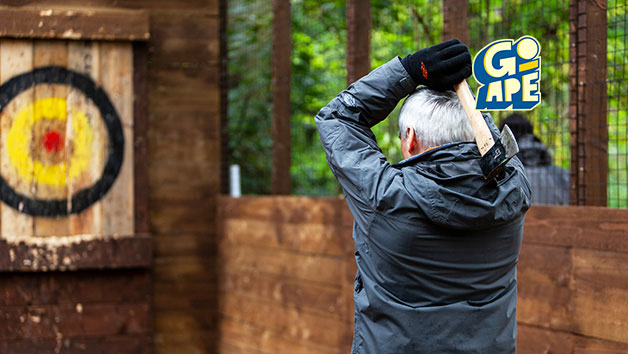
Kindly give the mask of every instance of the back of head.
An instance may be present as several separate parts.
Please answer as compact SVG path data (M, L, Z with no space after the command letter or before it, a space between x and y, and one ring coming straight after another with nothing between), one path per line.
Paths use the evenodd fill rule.
M407 127L413 128L419 141L425 149L449 143L463 141L470 141L474 139L472 128L459 100L453 91L440 92L421 86L405 100L399 115L399 125L401 134L405 139Z
M533 134L533 126L531 122L526 118L522 115L518 113L514 113L505 118L500 124L500 131L503 129L504 125L508 125L514 135L516 140L518 140L523 136L529 134Z

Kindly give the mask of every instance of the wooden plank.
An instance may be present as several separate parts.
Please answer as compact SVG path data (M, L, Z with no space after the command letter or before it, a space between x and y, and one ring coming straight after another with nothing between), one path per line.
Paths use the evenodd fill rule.
M171 282L194 281L213 281L217 278L214 272L209 272L208 269L213 265L211 260L207 260L200 257L171 257L167 258L159 258L155 259L154 266L155 273L154 278L156 282Z
M571 286L572 272L572 256L569 249L561 247L552 247L529 244L525 244L521 250L518 268L518 303L517 318L518 322L541 327L569 330L574 330L574 319L572 299L573 295Z
M353 219L344 200L337 198L318 198L294 196L286 197L264 197L244 196L240 198L233 198L226 196L220 196L219 205L220 209L219 214L221 218L238 219L271 220L281 223L311 223L332 224L339 225L350 228L352 227Z
M76 236L38 238L26 237L19 239L12 239L10 243L5 240L0 240L0 271L40 271L88 269L104 269L150 267L152 260L152 241L150 237L145 235L137 235L124 237L98 238L91 235L78 235Z
M194 12L181 16L177 16L170 13L159 13L151 15L151 65L155 68L165 68L174 66L204 68L219 65L219 19L214 16L208 16L203 12Z
M182 309L162 309L155 314L155 328L157 332L170 333L189 333L193 335L202 330L217 329L218 325L218 315L216 310L210 306L201 306L197 305L195 309L188 308Z
M40 106L36 104L34 112L36 121L33 125L32 132L31 149L33 156L33 160L40 162L45 166L61 166L64 162L69 168L72 155L71 148L70 130L67 123L67 101L68 87L64 85L41 84L34 87L34 102L48 102L47 100L53 99L50 104ZM33 41L33 67L54 66L66 67L68 62L68 50L66 41ZM40 171L35 170L33 187L35 198L43 200L49 199L68 200L68 168L66 167L60 176L53 181L43 182L50 173L46 170ZM33 236L67 235L69 231L68 218L64 215L55 217L34 217ZM48 109L52 111L59 101L66 105L61 113L51 113ZM48 136L62 139L53 145L54 141L49 141L47 147L45 139Z
M293 341L308 344L317 345L331 349L337 348L344 344L345 340L343 333L350 324L325 316L317 315L301 311L299 307L279 305L261 298L256 299L229 294L220 300L220 312L223 318L258 327L262 327L271 331L278 336Z
M312 253L333 256L343 256L344 241L338 235L337 227L321 224L303 224L277 223L270 221L247 220L237 219L233 220L227 219L224 223L225 242L231 247L238 247L238 245L244 245Z
M73 338L61 337L53 339L30 339L9 340L0 342L0 352L9 354L18 353L22 354L49 353L80 354L88 353L93 354L105 354L109 353L130 354L151 354L152 342L150 336L140 335L133 335L119 336L115 335L102 338Z
M470 42L468 20L468 0L444 0L442 5L443 17L443 29L442 40L445 41L453 38L457 38L468 46Z
M209 15L214 15L218 14L218 4L219 0L178 0L176 3L169 0L61 0L3 0L3 4L10 6L53 6L76 7L113 8L151 10L151 12L161 12L175 14L182 16L192 11L198 12L201 11Z
M236 343L244 349L270 354L279 353L309 354L338 353L337 350L315 345L307 345L303 343L285 339L269 330L263 327L257 327L223 318L220 322L221 334L221 340L232 344Z
M141 11L113 9L52 8L32 7L13 7L1 6L0 11L0 37L27 38L109 40L148 40L150 36L148 15Z
M77 88L70 88L68 95L68 102L75 113L71 118L73 123L79 114L83 114L90 128L92 137L89 149L89 163L84 172L69 181L69 194L73 195L76 191L87 188L100 179L104 169L108 147L108 135L98 108ZM86 75L93 79L98 85L100 81L100 45L95 42L72 41L68 43L68 68L75 71ZM69 216L70 222L70 234L85 234L100 235L102 228L102 204L97 202L79 214L73 214ZM77 133L72 125L68 136L74 137Z
M234 294L255 299L259 298L274 302L279 305L293 306L307 312L340 319L344 318L340 287L334 287L296 280L253 271L246 272L233 270L225 268L219 279L220 285L221 297L227 297Z
M221 251L223 267L231 269L246 270L256 270L264 273L307 281L331 285L340 285L342 278L342 261L336 257L329 257L304 253L298 253L241 245L236 248L223 248Z
M220 79L220 118L219 122L220 128L221 153L220 158L220 193L225 195L230 193L230 161L231 152L229 147L228 100L229 87L228 48L228 6L226 0L223 0L219 2L219 50L220 70L221 74Z
M216 238L214 234L210 233L205 234L187 233L179 233L177 234L158 234L153 237L154 241L154 256L156 259L174 257L196 257L200 254L208 260L217 258L218 251Z
M572 309L576 325L575 332L587 336L605 339L628 344L628 278L625 274L625 270L628 265L628 253L605 252L575 249L573 253L574 279L574 293Z
M529 209L526 218L524 232L524 244L531 243L607 251L628 252L628 210L591 207L558 207L534 206Z
M273 161L272 172L272 194L291 194L291 177L290 172L291 160L290 153L291 145L290 124L291 118L290 107L291 103L290 98L291 56L292 49L291 40L291 13L289 0L273 0L273 49L272 62L273 104L272 137L272 157Z
M126 302L149 302L151 297L149 292L151 287L150 273L146 270L127 270L121 271L40 272L23 273L9 272L0 275L0 306L21 306L55 304L70 304L76 306L77 304L111 302L119 303Z
M574 350L574 336L569 333L540 328L519 323L517 327L518 332L517 337L517 353L522 354L536 354L541 353L564 354L572 354Z
M571 56L570 66L575 79L570 80L571 88L570 104L571 108L572 158L572 187L576 189L572 194L572 204L602 206L607 205L608 151L607 103L607 27L606 0L592 2L585 0L573 0L570 12L571 45L576 49L570 52Z
M19 175L14 164L11 159L7 141L11 128L17 114L33 100L33 90L29 89L16 97L3 109L0 124L2 148L0 152L0 168L2 176L15 191L27 197L33 197L32 183ZM33 67L33 46L31 41L4 40L0 42L0 82L3 84L14 76L31 71ZM3 203L0 207L3 222L1 224L3 238L19 236L33 235L33 218ZM24 164L19 164L24 167L24 172L33 178L33 171Z
M192 353L196 354L213 353L220 353L217 350L219 340L217 329L197 329L193 331L175 331L177 332L160 331L156 338L155 342L158 344L155 348L155 353L159 354L160 353L168 354L173 353Z
M370 72L370 42L371 20L370 2L355 0L348 0L346 8L347 36L347 86Z
M148 45L136 43L133 47L133 86L134 90L133 135L134 159L134 168L133 172L134 180L134 222L135 232L142 233L149 233L148 206L149 184L148 169L148 150L147 146L148 122L148 87L147 83L148 77L147 67L148 63Z
M194 312L199 306L203 306L209 314L217 312L217 304L219 301L219 295L217 291L218 286L216 280L217 276L211 276L203 281L184 280L178 281L157 281L153 284L154 294L154 305L161 310L176 310L190 312Z
M192 203L187 200L165 199L149 199L150 207L150 217L151 229L158 233L194 233L205 234L210 233L216 226L215 212L216 208L214 196L203 200ZM178 172L188 176L193 174L185 174L190 171L183 169Z
M175 65L167 68L160 67L153 69L152 63L148 65L151 73L149 77L149 103L151 108L151 112L170 112L174 111L180 114L187 114L191 112L215 112L219 106L220 102L220 89L214 85L218 82L220 75L220 70L218 65L205 67L194 67L188 68ZM216 115L215 119L219 119Z
M134 102L133 75L133 60L132 45L128 43L102 43L100 50L101 57L100 68L102 88L108 95L115 107L121 121L124 137L124 153L122 167L112 188L101 200L102 206L102 227L101 234L106 235L128 235L134 233L134 193L133 184L134 180L133 173L134 168L133 125Z
M45 338L56 338L59 332L68 337L87 336L100 336L134 334L149 334L152 326L150 322L150 305L146 303L124 303L120 304L104 303L93 303L95 304L38 305L19 307L14 306L6 307L0 307L0 315L4 319L3 324L0 328L0 340L30 339Z

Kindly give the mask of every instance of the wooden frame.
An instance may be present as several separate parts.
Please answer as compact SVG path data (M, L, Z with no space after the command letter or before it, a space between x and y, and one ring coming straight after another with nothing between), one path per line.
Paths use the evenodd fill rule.
M272 69L273 103L272 138L272 154L273 158L272 175L272 194L291 194L291 177L290 173L291 159L291 136L290 132L291 116L290 107L291 53L292 49L291 38L291 13L289 0L273 0L273 46Z
M346 56L347 76L347 85L349 85L363 76L369 73L371 68L370 59L370 42L371 20L370 1L347 0L346 8L347 36L347 52Z
M90 9L71 9L32 7L10 7L2 6L0 10L0 37L6 38L51 39L113 40L133 41L138 40L148 40L150 36L148 15L142 11L103 9L94 10Z
M581 0L570 0L570 103L569 107L571 142L571 183L570 204L577 205L607 206L608 152L607 102L607 29L606 0L593 1Z
M0 238L0 271L37 271L150 267L152 263L152 241L148 233L148 180L146 139L148 118L146 99L137 99L147 97L147 75L148 49L146 43L140 42L149 38L149 24L147 14L141 11L113 10L69 10L1 7L0 15L0 38L41 39L63 39L136 41L133 46L134 116L133 134L134 162L134 235L118 235L104 238L82 235L7 240Z

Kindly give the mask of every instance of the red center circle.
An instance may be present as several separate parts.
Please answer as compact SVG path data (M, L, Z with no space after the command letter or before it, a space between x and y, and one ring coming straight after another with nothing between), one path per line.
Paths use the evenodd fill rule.
M56 131L50 131L44 135L43 139L43 143L46 150L50 153L57 153L63 149L64 142L61 135Z

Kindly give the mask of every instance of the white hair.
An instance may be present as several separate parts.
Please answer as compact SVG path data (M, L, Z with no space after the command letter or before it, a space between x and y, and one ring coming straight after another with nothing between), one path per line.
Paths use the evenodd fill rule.
M429 89L425 86L421 86L405 100L399 115L399 125L401 137L407 138L407 128L410 127L414 129L417 139L425 149L449 143L463 141L472 141L474 137L470 123L455 92L451 91L440 92Z

